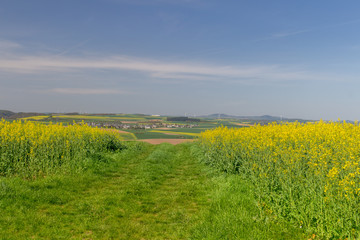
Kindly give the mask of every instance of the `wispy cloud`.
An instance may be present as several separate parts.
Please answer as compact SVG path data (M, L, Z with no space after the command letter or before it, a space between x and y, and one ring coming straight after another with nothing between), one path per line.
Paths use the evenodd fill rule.
M130 92L122 91L123 90L109 89L98 89L80 88L52 88L54 89L49 89L44 92L51 93L67 94L72 95L101 95L118 94L125 95L130 94Z
M288 37L302 34L307 33L313 31L311 30L299 30L297 31L287 31L275 33L270 36L255 40L255 42L265 41L266 40L277 39L284 38Z
M155 72L157 73L152 73L151 75L153 78L166 79L188 80L209 81L217 81L221 80L221 76L217 76L201 74L195 74L177 73L163 73Z
M71 47L64 50L59 53L55 54L55 56L61 56L66 54L78 48L80 48L80 47L85 45L90 39L90 38L77 44Z
M4 72L21 73L35 73L58 72L63 72L91 70L103 70L134 71L141 72L153 78L177 78L197 80L209 80L220 79L224 81L229 78L234 79L242 79L251 80L255 79L268 80L279 80L283 81L290 80L329 80L329 77L322 74L314 73L299 69L288 68L280 65L229 65L227 66L202 63L184 62L169 62L146 59L134 58L126 56L115 56L90 58L82 57L70 57L60 56L56 57L50 56L15 56L4 58L0 57L0 70Z
M15 42L6 40L1 40L0 38L0 50L12 50L17 48L21 48L22 46L19 44Z
M281 38L291 36L297 35L309 32L311 30L300 30L300 31L284 32L277 33L273 34L270 38Z
M345 26L345 25L349 25L353 24L360 23L360 19L354 19L354 20L342 22L326 25L314 27L308 28L310 29L298 30L293 30L280 32L274 33L271 35L270 36L255 40L256 42L261 41L267 40L284 38L293 36L307 33L312 32L320 31L321 30L328 29Z

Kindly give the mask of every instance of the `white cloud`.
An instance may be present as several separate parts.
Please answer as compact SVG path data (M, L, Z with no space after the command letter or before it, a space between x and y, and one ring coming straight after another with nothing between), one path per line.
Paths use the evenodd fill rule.
M232 79L251 80L255 79L260 80L284 81L291 80L335 80L334 76L319 74L296 69L292 69L277 65L251 65L226 66L200 63L184 62L173 62L157 61L149 59L143 59L133 58L126 56L115 56L90 58L82 57L48 56L15 56L5 58L0 56L0 70L4 72L21 73L67 72L71 71L94 70L126 70L142 72L152 78L176 78L198 80L206 80L213 81L217 79L223 81L227 79Z
M99 95L118 94L130 94L129 92L113 89L95 89L77 88L53 88L55 89L50 89L45 92L55 93L66 94L85 95Z

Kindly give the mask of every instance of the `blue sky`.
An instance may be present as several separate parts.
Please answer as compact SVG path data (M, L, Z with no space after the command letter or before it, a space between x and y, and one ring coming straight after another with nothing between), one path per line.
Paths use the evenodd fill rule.
M0 108L17 111L60 112L102 112L182 115L186 113L197 115L217 113L240 115L268 115L315 119L360 119L360 95L358 91L360 87L360 1L285 1L250 0L246 1L188 0L3 0L0 5Z

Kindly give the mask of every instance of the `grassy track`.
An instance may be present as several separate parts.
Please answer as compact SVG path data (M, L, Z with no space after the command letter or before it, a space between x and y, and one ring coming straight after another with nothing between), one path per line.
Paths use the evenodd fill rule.
M205 174L199 174L201 170L190 157L189 149L185 146L180 146L176 148L169 144L164 144L156 146L141 144L142 149L128 150L116 155L108 156L111 166L100 166L95 174L89 173L81 177L55 177L29 182L18 179L3 179L0 184L2 194L0 204L2 211L0 218L0 235L5 239L99 239L184 239L189 232L190 222L196 219L195 215L206 202L203 186L198 182L205 181Z
M259 215L250 187L238 176L226 176L213 172L197 160L192 153L196 150L194 144L185 144L174 146L167 144L155 146L135 142L129 149L116 154L99 155L96 164L87 172L78 176L56 176L30 181L14 178L0 179L0 239L304 239L298 229Z

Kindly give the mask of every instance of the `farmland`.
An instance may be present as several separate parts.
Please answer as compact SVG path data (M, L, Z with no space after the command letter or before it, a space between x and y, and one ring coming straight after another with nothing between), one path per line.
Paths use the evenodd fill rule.
M219 239L354 239L360 238L359 203L358 198L360 189L358 160L360 149L360 129L358 123L335 122L281 123L248 126L249 122L233 119L201 119L195 124L179 122L168 122L166 118L141 115L70 115L52 116L38 115L25 119L0 122L0 204L2 211L0 218L0 235L6 239ZM157 122L156 128L140 128L122 129L90 126L94 122L120 122L137 126Z
M231 127L247 127L257 122L250 123L245 121L245 125L241 125L245 120L228 119L215 119L199 118L200 122L169 122L166 116L152 116L140 114L80 114L70 113L68 114L51 114L45 115L37 114L33 116L18 118L21 120L33 121L47 124L50 123L61 123L65 125L76 123L84 123L90 126L102 128L118 129L126 140L147 139L193 139L198 137L200 133L208 129L214 128L221 125ZM130 134L125 134L124 132L128 132Z

